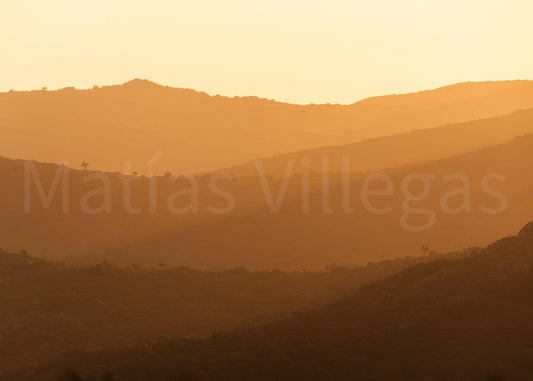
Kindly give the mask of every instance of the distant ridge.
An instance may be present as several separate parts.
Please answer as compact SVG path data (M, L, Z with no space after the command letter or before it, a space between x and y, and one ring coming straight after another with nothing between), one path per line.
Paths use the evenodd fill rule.
M451 124L428 129L422 129L414 131L370 139L350 144L321 147L259 159L267 173L276 176L283 176L290 160L295 160L294 173L323 173L322 158L326 156L328 163L326 169L330 172L338 172L343 171L343 156L350 158L349 171L354 172L380 170L428 160L442 159L469 152L490 145L508 142L518 136L533 133L533 108L516 111L508 115ZM239 166L227 168L221 171L240 176L257 175L256 160Z
M124 161L129 162L132 171L148 174L199 172L231 167L259 158L317 147L353 143L363 140L446 124L504 115L517 110L533 107L533 81L517 81L466 83L415 93L370 98L350 105L294 105L253 97L233 97L213 96L193 90L167 87L145 80L136 79L122 85L98 87L88 90L64 89L56 91L0 92L0 155L16 158L29 158L29 151L35 160L50 162L68 161L76 165L84 161L89 163L92 169L111 171L124 171ZM150 165L146 164L156 155L161 158Z
M446 95L456 96L458 91L463 92L463 99L480 96L480 89L489 94L517 86L532 84L533 80L480 81L469 81L461 82L432 89L428 89L410 92L373 96L349 103L314 103L300 104L280 101L275 99L262 97L257 95L239 95L231 96L209 93L205 91L162 84L145 78L135 78L120 84L95 85L91 88L78 88L70 86L53 90L46 88L30 90L15 90L0 92L0 94L19 93L19 94L45 91L50 93L59 92L67 90L86 91L98 89L119 88L119 87L139 89L144 89L148 88L157 89L168 89L195 93L217 98L234 99L252 99L269 101L277 103L298 106L342 106L347 107L359 104L369 104L382 101L383 99L408 96L413 97L436 97Z

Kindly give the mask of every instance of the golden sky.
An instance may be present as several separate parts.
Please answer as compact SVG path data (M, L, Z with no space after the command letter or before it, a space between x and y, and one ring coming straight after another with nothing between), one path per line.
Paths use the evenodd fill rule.
M529 0L438 0L331 0L327 1L261 0L197 0L193 1L167 0L1 0L0 5L0 91L67 87L89 88L94 85L117 84L139 77L172 86L191 88L221 95L253 95L296 103L351 103L368 96L421 90L463 81L518 79L533 79L533 50L531 46L533 34L533 1Z

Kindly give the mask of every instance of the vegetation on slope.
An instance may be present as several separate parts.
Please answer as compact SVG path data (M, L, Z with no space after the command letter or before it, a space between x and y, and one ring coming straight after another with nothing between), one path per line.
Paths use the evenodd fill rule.
M413 266L385 280L366 286L351 296L342 299L327 307L279 322L260 327L214 335L208 339L195 340L185 339L163 340L157 343L114 350L69 353L52 362L5 376L22 380L53 379L70 368L83 380L101 379L102 375L119 380L390 380L503 380L529 380L533 371L533 329L531 325L533 307L533 222L516 236L497 242L481 252L463 259L437 261Z
M77 267L33 258L24 253L15 254L0 251L0 371L12 367L43 360L52 355L71 349L93 349L140 344L148 340L174 336L193 337L205 336L218 331L249 327L290 316L301 311L322 306L341 296L349 294L366 284L386 277L412 264L437 259L439 255L408 258L374 264L363 268L348 268L334 266L319 272L250 271L238 268L222 272L200 271L184 267L166 269L162 263L158 268L143 270L136 267L122 268L106 263L90 267Z

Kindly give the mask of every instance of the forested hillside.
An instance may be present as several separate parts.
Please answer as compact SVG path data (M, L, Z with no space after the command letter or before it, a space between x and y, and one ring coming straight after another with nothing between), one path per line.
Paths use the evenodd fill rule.
M413 266L387 279L365 287L351 296L342 299L325 308L261 327L214 335L208 339L198 340L176 339L135 347L84 353L71 352L50 363L31 367L12 375L21 380L53 379L70 370L83 380L113 379L122 380L346 380L481 380L529 380L533 371L533 330L531 323L533 316L533 222L522 230L518 236L504 239L466 258L454 260L447 259Z
M319 272L250 271L238 268L222 272L199 271L184 267L168 268L162 263L154 269L141 270L137 267L120 268L108 263L90 267L77 267L33 258L25 253L12 254L0 250L0 372L24 364L34 364L66 350L109 348L138 344L163 337L202 337L218 331L249 327L291 316L305 310L320 307L369 283L386 277L416 263L431 261L443 257L435 254L428 256L407 258L373 264L369 267L351 268L332 266ZM469 255L465 252L454 255Z

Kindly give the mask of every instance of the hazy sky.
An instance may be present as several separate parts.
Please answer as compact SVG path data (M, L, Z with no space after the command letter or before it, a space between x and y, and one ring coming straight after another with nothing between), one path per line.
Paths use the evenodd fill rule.
M0 91L76 86L80 88L119 83L138 77L173 86L192 88L220 95L252 95L297 103L351 103L368 96L421 90L471 80L533 79L533 21L533 0L492 0L330 0L326 1L256 0L149 0L1 0L0 5Z

